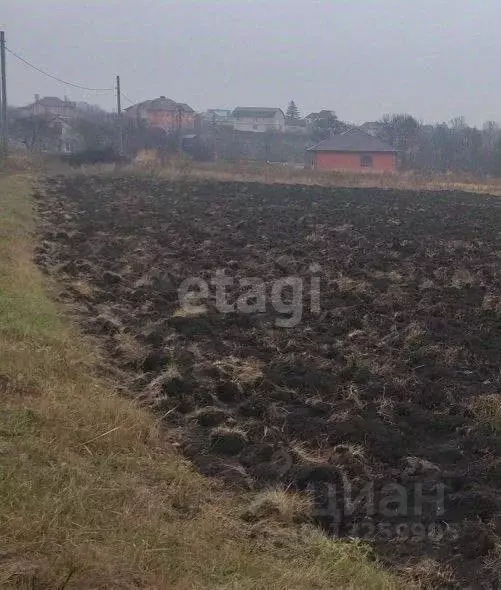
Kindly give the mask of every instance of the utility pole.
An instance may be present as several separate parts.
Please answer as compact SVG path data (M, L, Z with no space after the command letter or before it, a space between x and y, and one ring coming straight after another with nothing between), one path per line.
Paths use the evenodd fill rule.
M178 144L178 150L179 154L183 154L183 129L182 131L183 125L183 107L180 105L178 105L177 110L177 128L178 138L177 136Z
M216 162L219 160L218 148L217 127L216 112L213 112L212 119L212 125L213 147L213 161Z
M119 147L120 155L123 156L124 154L124 144L123 123L121 103L121 93L120 76L117 75L116 78L117 106L117 108L119 131Z
M1 148L2 154L5 158L8 153L8 130L7 107L7 86L6 77L7 79L6 70L6 49L5 32L0 30L0 59L1 81Z

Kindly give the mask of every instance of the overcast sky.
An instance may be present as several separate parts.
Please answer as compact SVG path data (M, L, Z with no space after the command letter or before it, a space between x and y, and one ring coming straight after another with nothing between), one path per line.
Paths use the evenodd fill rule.
M487 119L501 120L501 1L495 0L174 0L1 0L0 25L6 32L8 47L36 65L62 78L91 87L112 87L116 73L121 75L124 93L135 102L164 95L199 109L244 106L285 106L293 98L304 114L324 108L335 110L341 119L356 123L379 118L385 112L408 112L425 121L443 121L463 114L469 123L479 125ZM8 55L9 100L14 106L29 103L34 94L65 96L113 108L113 95L82 92L59 84L31 70Z

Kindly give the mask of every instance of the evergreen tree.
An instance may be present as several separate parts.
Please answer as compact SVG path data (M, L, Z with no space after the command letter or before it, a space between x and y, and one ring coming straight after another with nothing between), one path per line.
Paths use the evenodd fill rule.
M301 119L299 110L297 106L293 100L291 100L287 108L286 113L286 117L291 120L296 120Z

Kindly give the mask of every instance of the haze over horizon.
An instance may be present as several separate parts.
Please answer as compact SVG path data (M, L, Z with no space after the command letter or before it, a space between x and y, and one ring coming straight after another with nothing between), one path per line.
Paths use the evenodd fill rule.
M501 120L501 78L501 38L495 25L501 11L497 0L454 0L420 0L419 5L393 0L319 0L306 3L293 0L151 0L65 1L3 0L0 28L6 31L8 47L39 67L63 79L90 87L113 87L115 74L121 75L124 94L135 102L165 95L200 110L241 106L285 106L293 98L303 114L322 109L334 109L340 119L356 123L378 119L385 113L406 112L425 122L447 121L456 116L464 116L469 124L480 126L485 120ZM9 104L18 106L32 102L34 94L61 96L114 109L113 93L86 92L60 84L32 70L8 54L8 78Z

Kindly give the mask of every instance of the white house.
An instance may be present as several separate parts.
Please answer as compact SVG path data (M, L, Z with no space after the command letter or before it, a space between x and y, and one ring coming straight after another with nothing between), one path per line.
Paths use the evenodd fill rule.
M234 130L239 131L263 133L269 131L283 132L285 129L285 116L283 112L280 108L259 107L237 107L232 114Z

